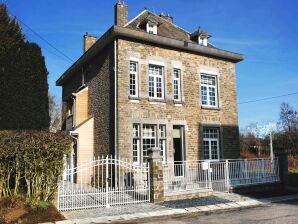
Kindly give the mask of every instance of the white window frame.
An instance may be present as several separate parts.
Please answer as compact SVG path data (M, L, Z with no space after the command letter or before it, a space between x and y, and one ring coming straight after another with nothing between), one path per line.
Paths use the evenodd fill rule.
M220 160L220 143L219 145L220 139L220 128L218 127L203 127L203 152L204 160ZM205 137L204 134L206 129L216 129L217 133L217 138L209 137ZM212 142L216 142L217 152L216 151L218 159L212 159ZM208 157L210 158L204 158L206 157L205 153L204 142L208 142L209 149L208 150Z
M130 60L129 67L129 95L133 97L136 97L136 99L139 95L139 73L138 62L134 60ZM132 86L131 81L132 78L131 77L133 74L135 81L134 88L135 86L135 94L132 94L133 89L130 87ZM135 64L136 68L136 71L132 71L131 66L131 64Z
M141 160L140 156L141 142L141 125L138 123L134 124L133 125L133 140L132 145L133 143L132 159L134 164L140 164L140 158ZM136 151L136 155L135 157L134 155L134 151ZM134 146L136 146L136 150L135 150Z
M163 162L166 163L167 159L167 132L166 134L167 128L165 124L163 124L135 123L133 123L133 130L132 151L132 159L134 164L138 165L142 164L145 160L144 153L144 140L149 139L153 140L154 138L154 146L152 147L158 147L162 146L159 144L163 144L163 149L164 149L163 153L161 153L163 156ZM144 136L144 128L146 125L149 126L153 126L154 128L154 136ZM134 152L135 150L134 145L135 147L136 145L137 149L136 157L134 156ZM164 129L163 135L161 132L161 125L162 127L163 125Z
M158 127L158 144L160 148L160 153L163 158L163 163L165 164L167 161L167 129L165 124L159 124Z
M204 107L210 107L217 108L219 104L218 95L218 79L217 75L213 75L205 73L200 73L200 87L201 105ZM202 81L202 76L204 76L214 78L215 82L215 85L203 84ZM214 88L215 96L215 105L211 105L210 98L210 89L208 88ZM205 87L206 87L207 95L207 104L203 104L203 99L202 88Z
M146 26L146 31L150 34L158 35L157 34L157 25L153 24L155 25L153 25L149 23L147 23Z
M174 101L178 101L180 102L182 98L181 83L181 69L179 68L174 68L173 71L173 97ZM175 81L177 81L178 98L176 100L175 97ZM175 76L175 71L178 71L178 77Z
M149 98L154 99L159 99L157 100L164 99L164 94L165 90L164 83L164 66L150 63L148 66L148 92ZM161 69L161 75L155 74L150 74L150 66L154 66L162 68ZM161 97L157 97L157 79L160 78L161 78ZM153 79L153 92L154 96L150 96L150 77L154 78Z

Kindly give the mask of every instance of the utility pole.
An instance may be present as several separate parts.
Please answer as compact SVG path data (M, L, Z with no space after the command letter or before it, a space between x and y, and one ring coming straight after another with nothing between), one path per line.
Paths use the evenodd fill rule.
M271 161L273 161L274 157L273 152L273 148L272 137L272 133L271 131L269 135L270 137L270 153Z

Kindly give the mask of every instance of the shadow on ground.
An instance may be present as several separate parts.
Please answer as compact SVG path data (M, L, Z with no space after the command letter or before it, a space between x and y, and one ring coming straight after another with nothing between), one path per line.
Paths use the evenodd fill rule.
M171 201L159 203L159 205L166 207L173 208L183 208L201 206L213 205L217 204L233 202L234 201L215 196L211 195L213 196L209 196L195 199L182 200L176 201Z

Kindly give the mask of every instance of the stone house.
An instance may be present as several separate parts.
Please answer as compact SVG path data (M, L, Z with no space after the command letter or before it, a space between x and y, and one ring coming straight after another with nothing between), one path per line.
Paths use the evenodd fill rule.
M164 162L171 161L200 160L214 160L230 158L238 158L240 153L239 142L238 119L235 68L236 63L243 60L243 55L219 49L209 42L210 35L200 28L191 33L175 25L173 17L165 14L156 15L146 9L134 18L128 22L128 6L119 1L115 6L115 18L114 25L98 39L86 33L84 37L84 53L75 63L68 68L56 82L57 86L62 86L62 114L63 124L62 129L69 132L74 138L73 160L75 166L91 158L104 155L113 155L118 158L129 159L138 164L147 161L148 148L159 147Z

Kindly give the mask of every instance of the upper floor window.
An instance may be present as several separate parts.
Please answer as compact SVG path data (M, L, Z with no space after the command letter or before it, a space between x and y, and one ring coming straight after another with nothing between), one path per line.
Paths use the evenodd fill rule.
M163 99L164 97L164 71L163 66L149 64L149 79L148 77L149 82L148 87L149 85L149 97L152 98L159 99Z
M181 101L181 70L176 68L174 68L173 73L174 73L173 76L173 96L175 101Z
M130 96L138 97L138 63L134 61L130 61L130 87L129 92L130 90Z
M204 159L211 160L216 160L220 158L219 151L220 153L219 142L219 128L209 127L205 127L203 130L203 147Z
M157 33L157 25L153 23L149 23L149 21L146 25L146 29L149 34L153 34L156 35Z
M204 106L217 107L218 103L217 94L217 83L216 76L209 75L205 74L201 74L201 97L202 105Z

